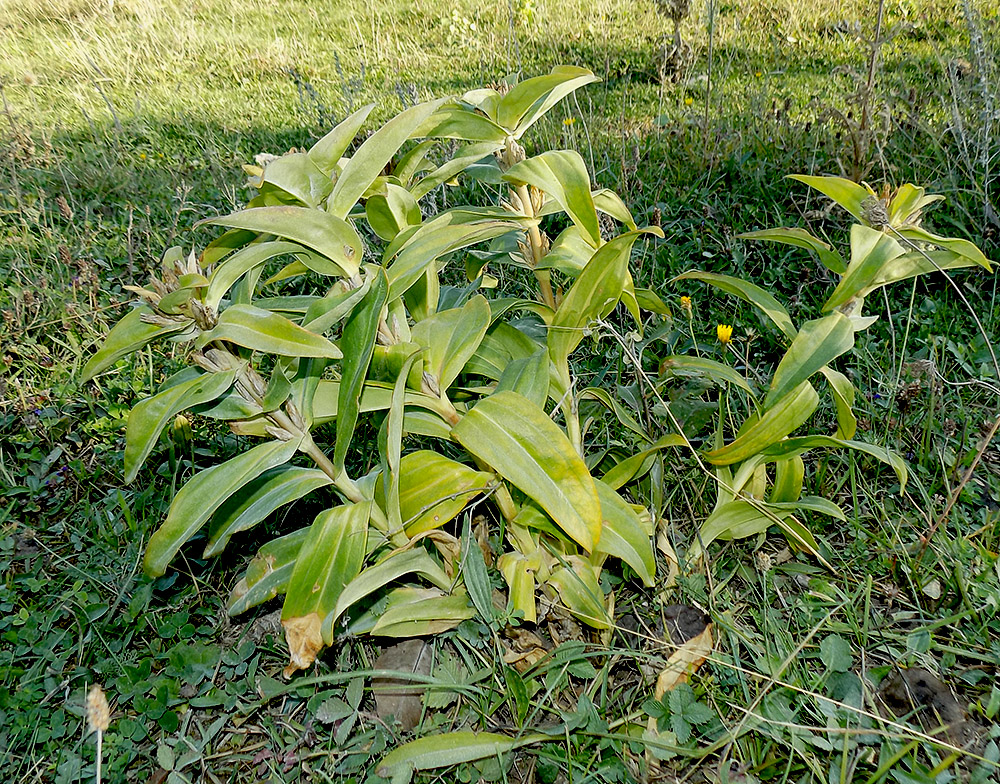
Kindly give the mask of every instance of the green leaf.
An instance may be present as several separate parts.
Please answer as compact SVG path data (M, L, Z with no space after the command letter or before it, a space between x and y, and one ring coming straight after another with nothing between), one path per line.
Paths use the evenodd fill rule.
M196 344L199 348L215 340L225 340L256 351L293 357L323 357L337 359L342 356L338 347L320 335L299 326L282 316L250 305L233 305L222 313L215 328L202 334Z
M502 175L505 182L523 183L536 187L554 199L580 229L592 247L597 248L602 243L598 218L591 191L589 175L582 157L574 150L549 151L517 163Z
M321 512L315 519L298 557L287 591L281 617L287 631L291 619L302 618L315 614L320 618L319 628L323 643L330 645L333 641L333 613L344 588L356 578L360 572L367 550L367 536L372 502L364 502L339 506Z
M373 183L400 148L413 134L416 129L442 104L444 100L435 100L416 105L399 114L366 139L351 158L344 164L327 203L327 209L331 216L344 219ZM360 252L357 258L360 262Z
M720 448L704 453L703 458L714 465L731 465L745 460L781 440L807 421L818 404L818 394L808 381L804 381L765 411L757 421L745 426L733 441Z
M908 475L906 464L899 455L891 451L863 442L843 439L827 436L804 436L785 440L767 447L763 452L766 456L782 459L802 454L814 448L847 448L867 454L888 465L893 468L900 483L900 493L904 490Z
M863 225L855 224L851 230L851 261L842 279L830 297L823 306L824 313L843 306L855 299L865 296L865 292L870 291L869 287L886 265L904 253L903 249L896 240L889 235Z
M828 176L790 175L787 178L799 181L819 191L830 198L846 210L859 221L864 222L864 211L862 206L866 200L877 198L873 191L867 187L841 177Z
M230 615L237 615L284 592L302 544L310 529L306 527L272 540L260 548L257 555L250 562L244 575L231 592L226 609Z
M847 265L839 253L828 244L820 240L802 228L775 228L736 235L741 239L771 241L806 249L816 254L823 265L832 272L841 275L846 271Z
M804 471L804 462L799 455L788 459L775 461L775 475L774 482L769 499L770 504L799 501L803 487Z
M552 319L548 335L548 348L554 364L562 370L569 356L582 340L584 328L595 320L606 317L618 303L625 284L631 248L642 232L631 232L621 235L603 245L592 257L567 293Z
M464 522L461 543L461 551L460 572L469 595L481 619L492 628L497 629L496 616L492 600L492 587L482 550L471 529L471 516L467 515Z
M548 396L550 368L550 360L546 350L541 348L529 357L516 359L509 362L500 375L496 388L497 392L508 390L519 393L539 407L544 407Z
M388 283L384 270L376 269L373 274L369 292L353 310L344 325L340 346L344 354L341 366L341 376L338 394L338 413L336 423L336 436L333 460L334 467L338 474L344 470L344 462L352 441L358 418L362 391L369 367L388 290Z
M745 377L729 365L711 359L682 355L672 355L665 358L661 363L661 369L672 372L678 372L683 375L694 373L705 376L719 385L730 383L746 391L753 397L754 389Z
M907 183L898 188L888 206L889 222L891 226L899 228L908 224L916 225L919 221L924 207L932 203L944 200L944 195L933 195L927 196L924 188Z
M857 429L857 419L853 411L853 407L855 399L855 390L853 385L845 375L828 367L820 369L831 389L837 413L838 427L835 437L843 439L853 439Z
M214 400L227 391L235 381L236 369L219 373L203 374L186 382L168 388L136 404L130 413L126 433L126 443L124 455L125 471L125 481L131 484L164 428L179 412Z
M378 443L382 466L382 473L385 483L384 502L382 506L386 511L390 536L401 533L403 529L399 497L401 450L405 397L405 385L410 368L419 357L419 352L413 352L406 357L401 371L394 384L391 403L388 413L379 430Z
M631 213L618 194L609 189L604 188L593 191L592 195L595 206L598 210L607 214L626 226L630 231L636 231L638 227Z
M526 735L516 739L494 733L477 733L469 731L458 731L440 735L426 736L397 747L381 760L376 770L377 775L385 779L406 780L403 776L418 770L428 770L483 759L498 758L526 745L552 740L552 736L537 734Z
M924 253L912 252L899 256L884 264L872 280L859 292L859 296L864 296L881 287L904 280L940 271L974 266L974 262L965 256L959 255L950 251L929 251Z
M525 80L512 87L496 107L496 122L517 139L550 109L563 98L580 87L600 80L593 73L586 69L573 66L555 66L548 75Z
M372 103L365 106L353 113L313 145L307 154L313 163L326 173L332 173L376 104Z
M412 329L412 340L424 348L424 369L434 377L442 393L447 390L476 351L490 324L490 306L483 296L472 297L461 309L454 308L436 313L417 323Z
M820 659L829 671L841 673L848 672L852 666L853 660L850 644L840 635L834 634L824 638L820 644Z
M110 331L101 347L87 362L81 374L81 383L85 383L110 367L121 358L141 348L157 338L173 334L189 327L193 322L189 320L162 325L143 322L143 316L154 316L153 310L144 304L128 312Z
M855 342L854 328L849 318L836 312L827 316L804 323L777 367L768 393L764 401L764 406L769 407L823 368L834 359L850 350Z
M621 403L610 395L605 389L598 387L588 387L579 393L579 400L592 399L598 401L614 414L620 423L644 441L649 442L649 433L628 411Z
M279 508L301 498L316 489L331 484L332 480L324 473L317 469L282 465L267 471L244 486L239 493L231 496L219 507L212 518L209 530L209 541L202 556L206 558L218 555L225 548L230 538L237 532L246 530L262 521Z
M420 224L422 218L419 206L415 198L404 187L389 183L384 194L378 193L368 198L365 205L366 217L373 230L382 240L391 241L404 228Z
M567 565L554 568L546 583L555 588L562 602L571 613L588 625L597 629L610 629L611 622L603 603L604 596L599 583L598 570L580 556L567 556L564 560Z
M296 243L281 241L254 242L230 255L216 267L211 276L205 300L207 306L217 309L223 298L233 285L248 271L275 257L305 251L304 247Z
M767 514L758 507L767 507L763 504L755 505L743 500L736 500L721 505L706 519L699 533L698 544L702 550L707 550L708 546L717 539L739 539L753 536L766 530L783 516L787 516L787 512Z
M316 299L310 304L303 317L300 325L318 334L323 334L335 324L348 316L362 299L366 297L376 276L374 270L382 271L374 265L368 265L369 273L365 277L361 287L341 290L341 284L336 284L326 296Z
M151 577L161 576L178 550L198 531L228 498L266 471L290 460L298 448L298 440L276 441L261 444L221 464L201 471L186 483L174 498L165 521L150 538L144 555L144 571Z
M636 478L645 474L650 468L656 454L663 449L673 447L691 447L684 435L678 434L666 434L660 438L646 449L623 460L610 469L604 476L601 481L616 490Z
M305 153L289 153L269 162L264 168L259 189L262 193L267 191L268 186L276 187L308 207L315 209L330 192L333 186L333 181L329 172L325 172Z
M564 532L588 551L592 550L601 533L600 503L594 482L583 461L562 430L539 407L515 392L502 391L482 400L471 409L453 429L453 435L463 446L541 506Z
M502 146L507 136L506 131L495 123L492 118L471 110L467 104L452 99L445 102L413 132L413 137L424 137L452 139L493 144L498 149Z
M494 153L502 147L503 141L488 141L468 145L460 148L456 152L453 157L432 172L423 177L412 186L410 191L414 198L419 200L437 186L449 181L475 164Z
M300 243L331 262L326 269L316 269L322 274L352 277L358 273L362 255L362 242L353 227L340 217L315 209L293 206L272 206L252 208L223 217L203 220L195 225L213 224L250 230L263 234L271 234Z
M432 557L424 549L417 548L394 552L382 561L365 569L344 588L329 620L330 625L335 625L345 611L361 600L405 575L417 573L442 590L450 589L452 581Z
M466 594L447 594L436 589L400 588L390 594L388 608L379 617L369 632L374 636L402 637L431 635L446 631L475 616L476 610L470 604Z
M714 286L759 308L779 329L789 340L794 339L796 330L789 315L785 309L770 293L755 285L734 277L694 270L684 273L674 278L673 282L681 280L699 280Z
M656 565L650 538L644 529L636 511L612 487L600 480L595 481L600 500L603 525L601 536L594 551L617 557L629 565L647 587L653 587L655 579Z
M518 359L528 359L542 347L523 332L505 322L499 322L487 332L475 353L466 364L464 372L480 375L493 380L499 380L511 362Z

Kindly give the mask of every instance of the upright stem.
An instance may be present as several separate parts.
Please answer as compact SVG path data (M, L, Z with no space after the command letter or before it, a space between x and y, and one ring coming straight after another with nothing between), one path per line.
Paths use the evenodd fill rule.
M537 268L544 255L544 245L538 225L534 224L529 228L527 233L531 252L531 266L540 287L540 292L544 303L554 309L555 301L550 280L549 270L541 270ZM516 193L520 202L523 214L530 219L536 217L528 186L522 183L516 187Z

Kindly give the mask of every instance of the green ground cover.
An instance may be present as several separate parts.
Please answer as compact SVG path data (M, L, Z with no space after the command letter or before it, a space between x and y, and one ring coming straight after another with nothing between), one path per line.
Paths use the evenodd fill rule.
M105 781L375 781L377 759L404 740L457 728L552 737L503 757L427 774L427 780L580 781L990 781L997 775L1000 645L1000 452L986 439L997 415L1000 383L988 349L1000 326L995 275L955 273L964 301L942 278L897 287L871 308L882 315L841 367L860 389L856 406L864 439L902 453L912 472L905 495L894 495L891 473L842 456L810 463L809 489L849 509L847 522L808 520L832 569L789 549L779 531L713 547L706 567L684 569L684 547L710 510L710 481L689 461L666 462L661 485L671 541L679 544L682 572L666 596L611 575L619 616L613 635L576 637L524 672L498 662L498 651L532 645L471 622L429 646L435 683L411 732L387 721L365 673L379 668L380 647L367 639L346 639L297 681L280 681L288 651L269 605L230 620L224 612L226 593L267 535L252 533L218 560L188 559L157 581L141 576L142 549L184 479L240 444L210 421L193 417L194 441L165 439L135 483L124 483L121 456L128 409L162 380L160 356L124 363L92 385L78 384L79 370L132 297L122 286L144 282L168 245L202 246L213 236L194 221L240 208L251 196L242 168L258 154L306 147L359 106L375 102L370 127L419 101L573 63L601 76L531 129L526 147L579 149L596 184L617 190L641 224L660 223L666 239L642 241L634 258L637 282L656 290L683 323L679 296L692 296L696 340L713 342L717 323L735 324L735 347L750 369L780 355L777 337L750 309L673 276L694 267L748 277L787 302L793 318L815 311L829 279L807 253L737 240L742 231L798 225L840 243L849 220L785 173L860 175L875 187L911 181L948 196L928 217L939 233L969 238L995 260L1000 223L993 206L998 151L997 6L986 3L896 2L870 5L739 2L695 3L681 28L691 57L663 69L672 28L651 3L510 0L496 4L417 2L269 3L213 0L198 3L1 0L0 129L0 565L0 771L12 781L75 781L94 777L95 742L85 722L85 692L95 681L105 687L114 713L103 743ZM677 607L699 608L714 622L715 649L688 684L651 701ZM577 370L628 402L635 383L626 366L592 355ZM444 188L430 196L438 210L458 202L464 191Z

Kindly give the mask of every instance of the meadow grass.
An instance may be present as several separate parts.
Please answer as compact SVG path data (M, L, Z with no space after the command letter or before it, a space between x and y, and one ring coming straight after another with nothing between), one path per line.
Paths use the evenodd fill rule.
M406 736L378 718L365 677L379 651L367 641L349 640L326 657L310 682L279 685L285 650L265 614L228 620L222 594L246 561L194 559L157 582L140 576L142 543L163 516L170 482L233 447L233 438L197 421L194 451L186 455L166 445L135 486L123 485L120 454L130 404L156 384L151 362L137 361L83 389L73 377L130 297L122 286L143 281L168 245L201 246L210 235L190 230L198 218L235 209L249 198L241 167L258 154L305 146L354 109L374 101L373 124L418 101L569 63L588 67L602 77L534 128L528 150L562 144L580 150L596 183L618 189L637 216L661 221L667 240L638 248L636 277L674 305L682 292L695 296L698 339L711 339L717 322L732 323L750 359L765 365L777 354L777 337L747 308L668 281L691 266L746 276L787 300L793 317L809 311L823 287L823 271L804 253L749 245L735 238L743 230L802 224L836 241L847 220L782 175L863 171L873 185L914 181L949 197L930 219L942 233L969 237L996 258L998 222L991 200L997 154L996 5L915 0L884 4L883 39L874 44L878 4L696 2L681 30L694 55L675 72L660 74L668 24L649 2L562 0L439 3L434 0L265 3L258 0L0 0L0 90L0 340L0 569L0 768L11 781L76 781L94 774L94 738L85 734L85 696L91 683L102 683L112 702L112 722L103 740L105 781L374 781L371 760ZM539 688L524 709L484 627L472 625L437 642L434 676L451 685L428 703L418 734L459 726L516 732L544 726L560 740L517 755L512 767L466 766L440 780L573 781L988 781L997 774L1000 644L1000 452L982 440L997 411L997 378L986 349L1000 323L995 276L956 276L988 336L942 280L899 287L878 304L882 317L843 368L855 377L863 436L906 455L913 476L904 496L891 494L892 478L850 458L810 462L811 488L850 509L847 524L813 526L835 571L790 551L778 534L714 547L709 569L683 571L667 602L703 607L717 624L717 649L678 703L649 707L650 682L666 653L658 596L615 581L623 621L606 647L576 648L523 679ZM887 719L879 691L899 666L920 666L943 679L967 717L962 736L935 733L934 716ZM681 461L663 477L670 536L681 551L707 513L708 480ZM595 356L588 366L626 399L637 379ZM659 716L672 744L650 747L635 730ZM264 533L247 536L239 552L248 557Z

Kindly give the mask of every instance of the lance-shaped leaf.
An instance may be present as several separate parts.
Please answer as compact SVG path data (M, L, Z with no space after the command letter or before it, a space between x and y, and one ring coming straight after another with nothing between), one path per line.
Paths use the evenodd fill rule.
M544 407L549 392L550 361L547 351L539 348L532 356L511 361L500 375L496 388L497 392L507 390L519 393L540 407Z
M922 252L912 251L896 257L884 264L871 281L859 292L859 296L865 296L872 291L892 283L940 271L971 267L976 263L968 257L946 250L932 250Z
M589 552L601 535L600 505L595 484L585 464L564 433L538 406L515 392L502 391L482 400L471 409L453 429L453 435L466 449L514 485L543 508L562 530Z
M453 99L443 104L414 131L413 137L428 137L440 139L455 139L481 143L495 144L497 149L503 145L508 133L495 123L493 119L472 109L468 104ZM486 157L480 154L479 158Z
M610 629L611 622L604 605L604 596L599 583L598 569L579 556L569 556L565 558L566 565L554 568L546 583L555 589L566 608L574 615L588 625L597 629Z
M213 330L202 333L195 346L201 347L215 340L225 340L256 351L292 357L322 357L336 359L342 357L338 347L322 336L295 324L283 316L249 305L234 305L224 311L220 316L217 324Z
M219 508L212 518L209 529L209 539L203 557L208 558L220 554L232 536L257 524L281 507L301 498L316 489L331 484L332 480L319 469L283 465L265 472L242 488L241 492L230 496Z
M496 114L496 122L516 138L520 138L528 129L550 109L563 98L580 87L599 80L593 73L586 69L573 66L555 66L548 75L528 79L519 83L510 89L497 105Z
M537 609L535 593L536 584L535 577L538 564L532 559L524 556L516 550L502 554L497 561L497 566L504 578L508 586L508 602L511 609L522 613L524 621L530 623L537 623Z
M196 533L228 498L266 471L290 460L298 448L298 440L268 442L257 446L223 463L201 471L186 483L174 498L165 521L150 538L144 555L144 571L152 577L161 576L178 550Z
M130 412L126 433L126 443L124 457L126 482L132 482L165 426L181 411L213 401L227 391L235 381L236 369L218 373L202 374L185 382L170 387L138 403Z
M518 359L528 359L542 347L520 330L505 322L499 322L486 334L472 358L466 364L463 372L478 374L494 380L499 380L511 362Z
M265 602L285 592L293 570L296 559L311 528L306 527L286 535L272 540L263 546L249 564L244 575L233 589L228 600L227 610L230 615L236 615Z
M502 141L488 141L468 145L459 149L454 156L439 167L418 180L410 189L411 194L418 200L439 185L449 181L483 159L489 157L503 145Z
M804 470L804 462L800 456L795 456L788 459L775 461L775 477L771 493L768 500L772 503L793 502L799 500L803 488Z
M628 232L606 243L593 255L568 292L553 317L548 336L549 353L555 365L560 368L564 366L568 357L584 337L583 330L589 324L608 315L618 303L625 284L631 248L642 232Z
M250 230L263 234L271 234L299 243L332 263L325 269L315 270L324 274L351 277L357 274L362 257L362 241L352 226L342 218L316 209L293 206L254 207L227 216L200 221L197 225L212 224Z
M845 375L828 367L819 369L830 386L834 401L837 414L838 427L835 437L845 439L853 439L857 429L857 419L853 411L853 407L855 399L855 390L853 385Z
M476 610L469 602L468 596L463 593L448 594L437 589L427 589L408 587L396 589L388 596L388 608L379 616L369 633L375 636L401 637L433 635L454 628L464 621L475 616Z
M871 291L869 286L876 278L882 268L894 259L904 254L904 250L894 238L880 231L855 223L851 230L851 261L842 279L823 307L823 311L829 311L842 306L857 298L865 296L863 292Z
M438 735L426 736L397 747L381 760L376 771L381 778L400 782L409 781L412 772L450 766L482 759L498 759L516 749L531 744L552 740L552 736L537 734L526 735L515 739L494 733L477 733L469 731L459 731Z
M602 479L603 483L615 490L635 479L644 475L649 471L656 456L661 450L672 447L691 447L684 435L678 434L666 434L660 438L646 449L621 461L609 470Z
M442 568L426 551L419 547L394 552L378 563L365 569L345 587L329 619L324 621L333 626L351 606L407 574L417 574L444 591L450 589L452 582Z
M420 209L414 196L404 188L389 182L384 193L377 193L368 198L365 204L366 217L373 230L382 240L391 241L406 227L418 225L422 219Z
M382 314L388 292L388 284L384 270L379 268L374 273L369 292L351 313L344 325L340 346L344 354L341 366L341 377L338 395L338 410L333 464L338 473L344 469L344 462L352 440L357 422L363 386L368 372Z
M423 103L406 110L395 117L370 136L343 166L327 203L327 208L330 214L339 218L346 218L354 206L365 193L399 149L413 134L416 129L443 103L443 99Z
M174 322L164 325L143 322L143 316L153 316L153 310L144 304L129 312L112 328L101 347L87 362L81 374L81 382L86 382L113 365L119 359L141 348L157 338L168 336L189 327L193 322L189 320Z
M604 212L623 224L630 230L635 231L638 227L631 213L618 194L609 189L604 188L593 191L592 195L595 206L600 212Z
M776 242L796 247L803 248L815 253L825 267L836 274L841 275L846 271L847 265L838 251L805 230L800 228L777 228L739 234L737 238Z
M682 355L671 355L662 360L661 365L662 370L680 375L693 374L703 375L719 385L730 383L746 391L753 397L754 389L745 377L729 365L711 359Z
M818 394L808 381L804 381L776 402L762 414L760 418L745 427L733 441L720 448L707 452L703 456L709 462L715 465L731 465L742 461L784 438L804 423L811 416L818 404Z
M384 483L383 503L379 505L386 510L390 537L403 536L403 523L400 508L399 494L401 457L405 398L405 384L410 368L419 357L419 352L413 352L405 360L401 371L393 386L392 399L388 413L379 430L378 437L378 445Z
M598 218L591 191L589 175L582 157L575 151L562 150L546 152L515 164L502 176L504 181L532 185L552 198L581 230L592 247L597 248L601 243L601 238Z
M821 318L804 323L777 367L763 406L768 407L826 366L829 362L853 348L855 339L853 326L849 318L836 312Z
M328 174L332 173L341 158L347 150L375 105L373 102L363 107L349 116L313 145L307 154L312 162L322 170Z
M316 208L333 188L333 181L329 172L324 171L305 153L288 153L270 162L264 167L259 188L262 193L266 192L271 188L277 188L310 208Z
M306 250L301 244L285 241L271 241L250 244L232 254L216 267L211 276L204 304L217 309L224 296L239 279L250 270L277 256L297 253Z
M795 337L796 329L787 311L772 295L760 287L737 278L729 276L695 270L683 273L672 280L675 282L681 280L699 280L714 286L759 308L779 329L790 340Z
M841 177L829 176L789 175L788 178L802 182L827 196L854 216L858 221L865 222L863 204L870 199L877 199L876 195L870 188Z
M924 207L935 202L944 200L944 196L935 194L930 196L926 195L926 189L907 183L897 189L887 208L890 226L899 227L909 224L918 225Z
M636 511L612 488L600 480L595 480L600 500L603 523L602 533L599 541L595 547L595 551L617 557L629 565L647 587L653 587L656 568L651 539L644 529Z
M432 451L419 450L401 457L400 465L399 505L402 521L408 537L412 538L422 532L441 527L456 517L475 497L496 481L496 477L488 472L479 471ZM383 479L381 474L376 482L375 497L377 501L384 494Z
M715 510L705 522L699 533L698 541L689 554L692 560L699 558L704 550L716 539L738 539L756 535L765 531L772 525L778 525L787 537L791 538L797 545L821 561L824 565L829 566L819 553L819 546L811 532L784 508L741 500L735 500L722 505Z
M290 653L290 663L285 672L287 678L296 670L310 667L320 649L333 642L333 625L324 622L332 613L343 590L360 572L367 550L367 536L372 502L365 502L339 506L321 512L314 521L297 559L287 591L281 615Z
M646 428L641 425L618 400L611 396L605 389L598 387L588 387L579 393L580 400L594 400L598 401L614 414L620 423L644 441L649 442L650 439Z
M490 306L483 296L472 297L461 309L454 308L436 313L417 323L412 329L412 340L424 348L424 369L435 378L441 391L447 390L479 346L490 324Z
M904 491L908 476L908 472L905 461L895 452L863 442L843 439L827 436L804 436L785 440L770 446L764 452L765 456L784 459L796 456L815 448L847 448L867 454L888 465L893 468L900 483L900 492Z

